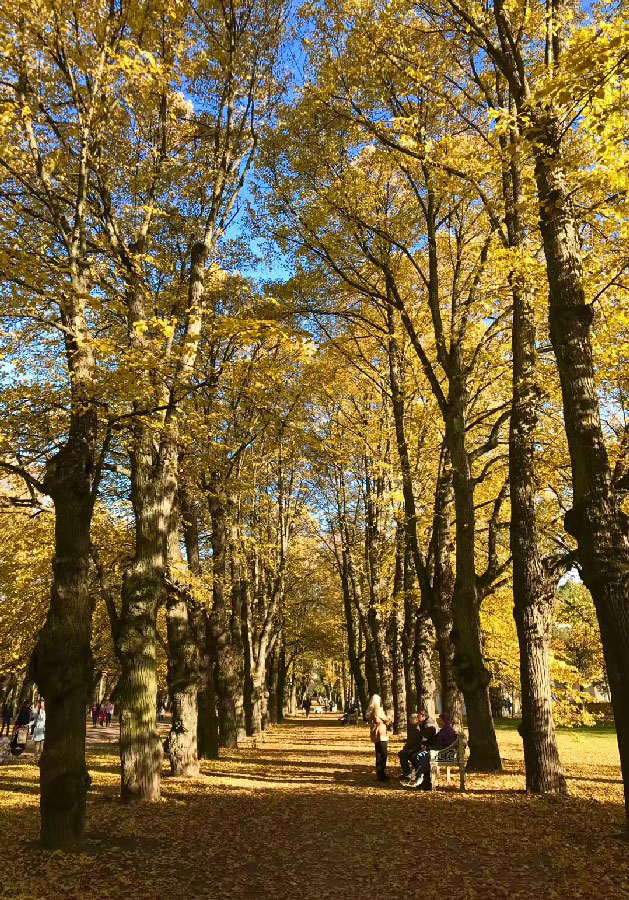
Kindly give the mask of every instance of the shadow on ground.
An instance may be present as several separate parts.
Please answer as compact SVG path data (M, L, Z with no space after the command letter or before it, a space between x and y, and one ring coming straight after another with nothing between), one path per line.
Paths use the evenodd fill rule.
M583 762L577 747L570 771L571 797L527 798L516 743L504 743L508 771L502 777L471 775L466 795L451 787L432 794L404 790L395 780L384 786L375 784L367 730L342 728L327 718L295 721L273 731L258 750L233 751L220 760L203 763L203 776L192 781L165 778L161 803L124 808L117 799L119 781L115 746L94 747L90 763L95 785L89 799L87 840L79 852L50 855L37 846L38 811L37 770L27 763L0 770L2 899L27 900L62 897L71 900L143 897L152 900L164 897L279 900L373 900L377 898L468 900L536 900L540 898L622 900L629 896L628 847L612 838L622 822L622 789L612 760L604 766L605 778Z

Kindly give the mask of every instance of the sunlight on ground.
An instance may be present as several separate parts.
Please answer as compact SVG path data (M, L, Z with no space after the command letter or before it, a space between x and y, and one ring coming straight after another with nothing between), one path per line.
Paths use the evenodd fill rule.
M295 719L265 735L257 748L228 753L219 761L204 762L199 780L164 779L161 803L124 809L117 800L119 780L115 742L102 743L99 734L90 737L90 768L94 781L88 807L89 837L81 853L49 855L37 847L38 809L37 770L29 759L0 768L1 899L145 897L151 900L173 893L184 898L277 898L281 900L375 900L379 898L526 898L579 898L621 900L629 896L629 848L613 838L622 826L622 787L615 736L609 732L559 732L559 744L570 787L570 798L529 798L524 792L521 740L514 729L500 729L499 738L506 771L502 776L469 775L464 796L453 786L432 794L409 792L397 783L399 739L390 743L392 781L383 787L375 782L367 728L336 726L333 716L314 720Z

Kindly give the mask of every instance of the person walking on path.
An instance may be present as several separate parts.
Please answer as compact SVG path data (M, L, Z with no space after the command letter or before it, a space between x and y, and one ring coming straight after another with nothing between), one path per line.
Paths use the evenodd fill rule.
M382 707L381 697L375 693L371 698L369 704L366 717L370 728L370 737L374 745L375 750L376 772L377 781L384 782L390 780L386 770L388 751L388 741L387 726L389 723L389 719Z
M91 708L92 723L92 727L96 727L99 715L100 709L100 703L94 703Z
M43 750L45 735L46 716L45 707L45 703L42 699L34 716L33 725L34 759L35 764L38 764Z
M105 724L108 728L111 724L112 717L114 712L114 705L110 699L108 699L105 706Z
M311 706L311 702L310 697L306 696L303 701L302 705L304 710L305 716L307 718L309 717Z
M2 736L6 727L6 733L8 737L10 734L10 727L13 716L13 705L7 700L5 700L2 705L2 726L0 730L0 736Z

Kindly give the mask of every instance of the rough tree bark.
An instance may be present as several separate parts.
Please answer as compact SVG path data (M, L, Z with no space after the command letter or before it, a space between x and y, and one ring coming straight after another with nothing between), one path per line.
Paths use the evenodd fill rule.
M549 307L550 335L560 376L565 426L572 467L573 507L565 516L565 529L577 539L583 581L591 592L598 617L618 739L625 792L626 809L629 816L629 526L618 495L614 488L600 416L599 400L596 390L590 330L593 316L592 307L586 301L583 278L581 251L570 191L561 161L561 126L551 118L542 121L534 136L539 147L536 158L536 176L540 205L540 225L546 258L550 300Z
M437 650L439 661L442 708L452 715L454 723L462 724L462 697L456 682L454 663L455 650L452 639L452 604L455 579L452 563L451 510L453 501L452 492L452 473L448 463L448 455L443 449L441 457L435 499L430 557L432 573L432 591L429 611L435 628Z
M215 472L210 479L208 498L212 527L213 604L210 618L217 674L216 689L218 704L219 747L236 748L239 740L245 737L244 699L243 692L243 661L241 641L240 604L236 604L232 595L232 609L227 609L225 594L227 551L227 517L226 502L221 493L220 474Z
M199 675L199 650L192 627L189 609L193 602L190 591L185 582L180 544L178 511L174 508L169 529L168 552L169 563L168 592L166 605L168 671L167 676L172 718L169 740L171 775L181 777L196 777L199 773L197 746L198 718L197 698Z
M169 442L156 447L154 431L144 422L138 420L133 427L133 445L131 451L131 498L135 516L136 539L134 560L124 574L121 595L122 604L117 637L117 652L121 667L119 698L121 710L120 754L121 758L121 796L124 802L159 799L162 747L156 720L157 676L156 663L157 633L157 610L167 597L165 577L167 558L167 540L174 496L174 485L166 486L176 454Z
M380 525L379 503L384 486L382 476L372 476L370 460L365 458L365 476L364 480L365 498L365 566L369 596L366 621L370 634L373 656L377 673L378 691L381 697L383 707L389 716L393 716L393 696L391 660L386 638L386 628L382 614L382 606L386 591L382 573L382 537Z
M407 704L405 672L402 645L403 620L401 607L403 606L405 585L404 578L404 561L406 541L406 532L403 524L398 522L397 531L395 572L393 590L393 602L394 606L389 618L388 633L388 640L392 665L392 681L394 720L393 729L395 734L406 733L407 719Z
M211 632L207 610L192 602L188 611L190 626L198 648L197 723L197 754L199 758L215 759L219 756L214 669ZM184 488L180 487L179 493L185 549L189 570L193 576L198 577L202 574L199 546L198 510L195 503Z
M347 555L343 547L341 550L340 571L347 636L348 657L354 681L357 698L363 714L365 713L368 705L367 686L360 662L357 646L357 639L353 605L347 565Z
M90 781L85 762L86 710L92 678L91 630L92 604L88 582L90 559L90 532L97 480L97 417L92 405L73 413L68 439L65 445L47 465L44 486L55 506L55 544L50 607L32 658L32 674L47 705L46 739L40 765L41 840L45 847L66 849L82 841L85 829L86 796Z
M452 624L452 600L454 581L451 560L450 515L451 499L447 488L452 483L444 474L446 467L442 453L436 490L432 532L428 560L424 559L419 546L414 488L404 420L404 396L400 385L399 364L399 349L396 336L394 304L390 301L387 305L387 316L389 340L389 376L398 452L402 477L407 547L414 564L415 572L420 591L422 609L429 612L435 626L440 663L441 693L444 706L460 719L461 705L459 692L455 682L453 665L454 649L451 638Z
M433 717L435 713L435 704L434 700L435 684L431 662L432 652L435 641L434 627L427 611L418 608L415 620L415 627L413 661L418 711L424 709Z
M520 676L522 703L522 728L527 790L536 793L567 792L567 785L560 763L553 722L549 653L554 587L544 570L540 555L535 504L536 492L534 469L535 433L540 392L537 380L536 340L533 293L523 277L516 272L510 275L513 305L512 345L513 367L513 392L509 439L509 471L511 506L510 540L512 553L514 612L520 652ZM522 200L521 177L513 134L510 142L503 138L503 150L509 153L510 162L502 170L508 243L513 248L521 247L524 237L524 229L519 209Z
M450 379L450 392L446 425L446 440L452 464L454 499L456 518L456 572L453 596L453 640L456 650L453 662L457 683L464 697L468 721L470 754L467 767L471 771L500 771L502 767L493 721L489 696L490 674L484 663L482 651L482 635L480 621L480 600L478 592L475 559L475 531L474 481L469 457L465 444L465 413L466 391L463 375L462 347L457 346L454 356L459 356Z

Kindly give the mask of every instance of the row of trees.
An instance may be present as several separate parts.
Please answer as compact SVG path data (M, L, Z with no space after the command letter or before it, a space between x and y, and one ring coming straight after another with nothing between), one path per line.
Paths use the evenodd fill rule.
M571 22L561 1L544 11L440 3L323 2L305 5L288 41L286 10L269 0L43 1L5 4L0 15L1 78L0 167L3 377L1 455L8 504L33 516L33 530L54 519L51 598L32 656L31 672L49 707L47 737L41 765L41 835L47 846L71 846L84 834L86 805L85 714L93 680L93 623L116 661L121 719L121 794L128 801L159 798L162 749L155 723L158 662L163 651L172 706L171 769L175 775L195 775L200 755L213 755L282 713L287 681L305 683L315 662L338 660L344 647L359 698L377 689L398 721L430 692L432 646L436 647L442 696L455 712L465 700L472 769L499 771L485 642L491 601L512 591L519 648L527 787L534 791L565 791L554 735L549 650L553 598L558 575L576 563L597 607L626 783L629 776L627 538L623 500L626 446L622 351L626 229L622 119L626 34L622 20L603 13L596 26ZM263 291L241 274L271 234L294 272L288 282ZM284 57L306 61L304 79L287 77ZM242 207L252 209L253 242L235 217ZM606 314L592 344L594 300Z
M348 471L346 456L330 460L336 505L333 545L345 595L351 597L367 642L366 678L402 716L402 670L408 683L409 654L417 658L426 616L436 630L443 694L455 709L460 690L467 710L471 769L499 770L500 758L492 721L482 627L483 603L510 575L520 654L524 753L529 791L566 791L554 733L549 652L554 591L561 574L576 563L597 609L626 786L629 772L627 529L623 342L626 298L626 161L622 126L627 29L618 7L600 10L596 21L560 0L532 10L527 3L478 5L455 2L348 2L329 0L303 9L308 70L297 100L287 107L265 157L266 196L282 246L296 261L291 291L340 355L361 372L365 402L357 403L352 387L329 413L329 428L346 435L352 427L361 435L358 454ZM397 596L404 623L382 617L384 601ZM382 569L382 539L388 530L391 561L389 577ZM418 591L416 610L407 615L409 587ZM425 677L417 664L414 690L422 696ZM362 554L363 585L354 578L357 551ZM387 473L391 455L396 478Z

